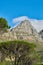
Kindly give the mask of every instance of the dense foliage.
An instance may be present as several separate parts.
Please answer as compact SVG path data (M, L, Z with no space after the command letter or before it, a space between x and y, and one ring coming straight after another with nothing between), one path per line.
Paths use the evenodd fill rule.
M2 62L6 63L3 65L38 65L36 64L40 61L39 58L38 53L37 55L35 48L36 46L32 43L30 43L25 41L21 41L15 40L17 41L12 41L4 42L0 43L0 62L4 63ZM7 61L8 64L6 64ZM7 59L6 60L6 58L7 58ZM9 62L10 62L10 63L9 64Z
M10 26L8 26L8 23L6 19L4 18L0 18L0 28L10 28Z

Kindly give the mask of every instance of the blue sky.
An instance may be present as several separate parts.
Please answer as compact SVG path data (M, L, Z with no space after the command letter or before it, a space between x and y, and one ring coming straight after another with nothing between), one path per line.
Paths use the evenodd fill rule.
M13 18L19 17L22 16L28 16L29 18L42 19L43 19L43 0L0 0L0 17L3 17L7 19L9 24L9 25L13 26L12 22Z

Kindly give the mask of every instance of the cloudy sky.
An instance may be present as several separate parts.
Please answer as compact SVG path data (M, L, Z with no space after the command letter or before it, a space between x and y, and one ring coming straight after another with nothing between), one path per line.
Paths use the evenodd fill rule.
M15 18L22 16L27 16L32 19L34 19L43 20L43 0L0 0L0 17L3 17L7 19L10 26L13 26L17 24L15 22L14 24L12 20ZM38 20L39 24L38 22L37 24L41 25L43 25L43 22L40 23ZM32 22L35 23L36 23L36 22ZM38 27L38 29L39 29L39 28ZM35 24L35 25L36 25L36 24ZM42 26L42 27L43 27L43 26Z

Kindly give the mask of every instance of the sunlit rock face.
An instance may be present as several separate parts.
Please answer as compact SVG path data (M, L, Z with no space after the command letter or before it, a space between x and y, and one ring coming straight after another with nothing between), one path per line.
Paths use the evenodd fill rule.
M14 28L10 29L12 30L10 31L14 33L15 31L17 39L22 40L27 40L31 42L34 41L41 41L41 38L38 34L36 30L32 25L29 20L25 20L23 21L18 25Z
M14 33L8 30L3 32L3 30L1 30L0 35L0 42L5 41L9 41L16 40L17 39L15 31Z

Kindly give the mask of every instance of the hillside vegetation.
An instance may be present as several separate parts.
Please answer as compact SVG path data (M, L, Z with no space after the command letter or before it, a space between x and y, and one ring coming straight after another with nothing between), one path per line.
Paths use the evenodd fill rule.
M0 43L0 62L2 65L35 65L33 64L37 65L40 61L40 58L37 53L35 49L36 45L32 44L34 43L28 43L30 42L15 40L17 41L9 41ZM3 63L4 63L5 64L3 64ZM6 64L7 63L9 64Z

